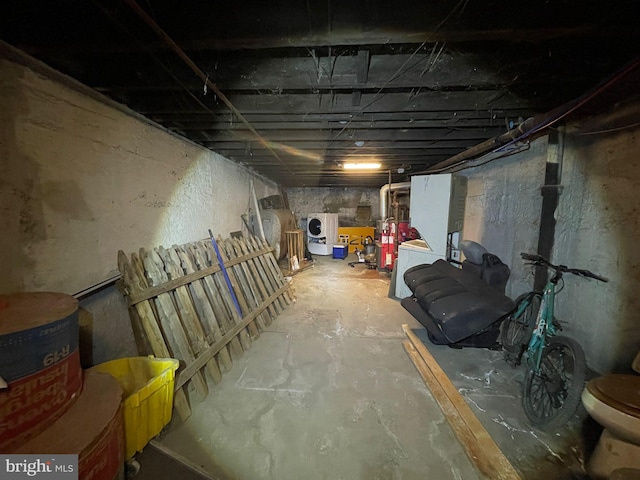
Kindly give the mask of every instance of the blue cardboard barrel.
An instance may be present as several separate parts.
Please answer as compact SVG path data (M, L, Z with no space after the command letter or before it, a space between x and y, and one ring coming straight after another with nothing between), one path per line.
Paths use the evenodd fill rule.
M79 335L77 311L78 307L77 300L66 294L50 292L34 292L0 295L0 377L5 388L0 388L0 451L8 452L40 433L54 420L68 410L82 389L82 372L79 359L78 340Z

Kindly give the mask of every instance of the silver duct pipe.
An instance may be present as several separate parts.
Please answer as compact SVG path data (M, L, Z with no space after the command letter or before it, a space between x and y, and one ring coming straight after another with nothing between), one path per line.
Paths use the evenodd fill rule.
M411 188L411 182L402 182L400 183L393 183L387 184L382 186L380 190L380 219L384 221L388 217L387 212L387 197L389 192L399 190L406 190Z

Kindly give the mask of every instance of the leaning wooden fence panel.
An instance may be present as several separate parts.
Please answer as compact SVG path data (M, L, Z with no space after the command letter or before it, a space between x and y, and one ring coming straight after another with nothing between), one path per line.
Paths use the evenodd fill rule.
M152 353L159 357L173 357L181 361L175 382L175 408L180 418L185 419L191 415L189 395L192 390L201 399L208 394L207 375L216 384L232 366L233 360L241 356L292 300L292 296L268 245L255 237L237 239L217 240L215 246L209 239L171 248L158 247L150 251L143 249L128 256L122 251L118 252L118 264L122 277L122 290L128 301L141 353ZM218 252L223 262L218 261Z

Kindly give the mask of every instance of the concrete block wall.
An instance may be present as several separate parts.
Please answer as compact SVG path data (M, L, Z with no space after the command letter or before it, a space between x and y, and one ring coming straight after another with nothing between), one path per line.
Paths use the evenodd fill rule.
M554 255L556 261L572 266L586 268L608 278L608 283L566 277L565 290L558 297L559 317L572 326L571 333L584 346L588 346L587 357L590 364L602 371L619 371L628 370L634 357L640 350L640 242L640 156L640 128L629 129L592 135L583 135L583 128L567 134L562 173L563 190L558 211ZM638 119L640 104L630 107L636 112L629 117ZM617 124L604 121L603 130Z
M291 208L299 221L307 217L308 213L339 213L339 226L366 226L361 223L356 222L356 208L360 205L370 205L372 216L371 226L375 226L375 222L379 219L379 189L365 188L321 187L299 187L285 189Z
M72 294L117 274L117 250L131 252L160 245L180 244L207 237L207 229L224 236L242 228L241 216L249 202L250 181L254 179L258 197L277 193L276 186L219 155L170 134L163 130L83 93L42 73L46 68L39 68L37 72L20 64L0 59L0 262L4 267L0 282L0 292L53 290ZM94 361L135 353L126 307L119 293L113 288L84 304L94 312Z
M479 242L491 252L499 256L511 269L511 275L506 294L512 298L533 288L533 277L529 268L524 267L520 257L520 252L536 253L537 249L540 213L542 202L540 188L544 182L547 141L545 136L532 142L528 151L493 161L482 166L462 171L457 174L468 176L468 180L464 227L462 238Z
M564 290L557 296L556 315L563 323L564 333L577 339L584 348L589 366L597 372L623 371L628 369L633 358L640 349L640 323L637 312L640 305L640 261L638 213L640 209L639 127L595 135L582 135L578 125L569 125L565 139L562 174L563 190L556 213L557 223L552 262L592 270L611 279L607 284L566 275ZM461 172L468 177L469 182L463 238L479 241L510 265L512 274L506 293L512 297L533 287L533 271L521 263L519 252L536 252L542 199L540 189L544 182L547 141L545 136L534 141L529 151ZM598 123L606 127L612 124L605 119ZM632 107L640 111L640 104Z

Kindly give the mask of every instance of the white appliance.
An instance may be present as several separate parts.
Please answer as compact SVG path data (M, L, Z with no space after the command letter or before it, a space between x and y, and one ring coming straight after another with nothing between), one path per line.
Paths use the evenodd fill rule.
M446 259L445 255L434 252L424 240L419 239L404 242L398 246L398 255L396 267L397 271L397 277L395 291L395 297L402 299L411 296L412 293L405 283L403 278L405 271L414 266L424 264L431 264L439 259Z
M463 226L467 187L467 181L466 177L449 174L411 176L410 205L410 225L417 229L421 236L435 253L443 255L451 259L459 259L458 242L459 236Z
M338 214L332 213L312 213L308 215L307 227L308 245L310 254L323 255L332 255L333 251L333 246L337 243L338 231Z
M410 296L411 292L404 282L403 276L406 270L416 265L423 264L430 264L439 259L460 260L458 245L463 225L467 186L466 177L449 174L411 176L410 205L410 225L417 229L423 239L402 243L398 249L396 290L395 297L402 298Z

